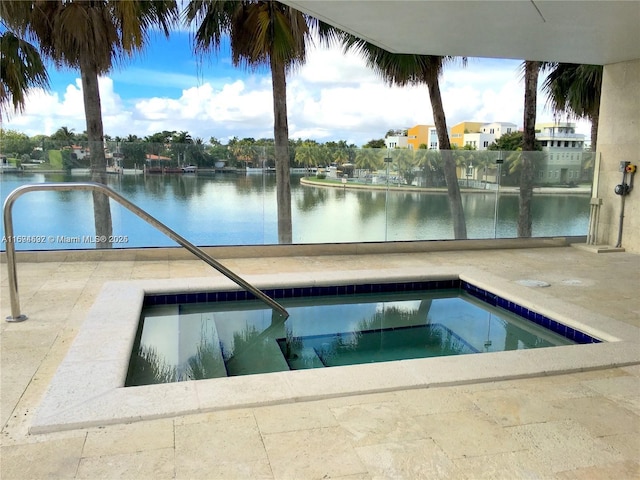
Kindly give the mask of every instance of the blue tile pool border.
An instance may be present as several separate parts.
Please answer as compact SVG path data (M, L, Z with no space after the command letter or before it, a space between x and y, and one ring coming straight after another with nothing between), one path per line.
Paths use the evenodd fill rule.
M413 291L458 289L492 306L504 309L580 344L600 343L601 340L552 319L533 310L529 309L458 278L453 279L422 281L382 283L373 283L327 286L315 286L267 289L261 290L267 295L277 300L281 299L318 296L332 296L379 293L392 293ZM146 294L144 298L143 307L165 305L204 303L234 301L254 300L255 296L249 292L241 290L232 291L198 292L167 294Z

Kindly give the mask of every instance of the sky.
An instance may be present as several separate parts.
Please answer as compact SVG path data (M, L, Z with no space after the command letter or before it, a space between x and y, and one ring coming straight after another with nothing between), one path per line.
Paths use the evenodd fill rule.
M188 31L172 32L169 39L154 33L145 51L99 79L105 133L113 137L134 134L141 138L162 131L186 131L194 138L200 138L207 143L212 136L224 143L234 137L273 138L273 122L271 76L268 68L254 71L232 66L228 47L201 59L193 54ZM371 140L383 138L389 129L404 129L420 124L433 125L433 117L426 85L407 87L390 87L375 74L356 53L343 53L340 47L313 46L309 49L306 63L287 75L287 92L289 135L291 139L311 139L321 142L344 140L359 147ZM462 121L495 122L511 122L522 128L524 87L519 67L522 61L510 60L469 58L467 64L447 64L439 82L449 128ZM79 71L59 70L49 66L51 91L35 89L29 94L24 114L15 113L3 121L3 128L19 131L31 136L39 134L49 135L64 126L79 134L86 130ZM554 121L553 113L545 106L545 96L539 92L537 122ZM576 132L589 136L590 123L577 120Z

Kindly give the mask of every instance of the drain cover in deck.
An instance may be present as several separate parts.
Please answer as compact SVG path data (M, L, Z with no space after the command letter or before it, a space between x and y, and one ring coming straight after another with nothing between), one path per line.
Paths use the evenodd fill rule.
M522 279L524 280L519 280L514 283L516 283L523 286L532 287L549 287L550 285L549 283L542 281L538 280L526 279Z

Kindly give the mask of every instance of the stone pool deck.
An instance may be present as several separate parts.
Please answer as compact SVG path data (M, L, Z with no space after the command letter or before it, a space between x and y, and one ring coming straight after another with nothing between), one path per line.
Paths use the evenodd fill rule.
M288 479L335 478L356 479L391 478L557 478L562 479L603 478L628 479L640 477L640 359L625 366L527 378L385 392L177 416L43 434L29 434L29 428L51 380L106 281L200 278L220 275L202 262L145 252L138 254L122 253L120 260L95 260L89 255L58 255L26 257L18 265L21 306L30 319L23 323L2 323L0 412L2 424L0 478L7 479L65 478ZM411 253L239 257L222 259L223 264L242 276L364 270L437 269L446 266L472 267L512 283L525 279L543 280L551 285L541 290L550 298L640 328L640 256L627 253L596 254L569 246L496 250L431 251ZM2 264L2 317L10 314L6 264Z

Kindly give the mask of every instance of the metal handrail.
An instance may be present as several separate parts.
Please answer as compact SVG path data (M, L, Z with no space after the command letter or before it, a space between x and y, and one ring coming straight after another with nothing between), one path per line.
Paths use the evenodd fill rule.
M163 233L215 269L265 303L271 308L277 311L286 319L289 315L286 309L277 302L208 255L199 248L146 212L107 186L99 183L91 182L79 182L77 183L45 183L24 185L17 188L8 195L3 205L3 216L5 235L7 237L6 248L11 309L11 315L5 319L10 322L18 322L26 320L28 317L20 312L15 254L14 234L12 216L12 208L15 201L22 195L30 191L40 191L57 190L61 191L80 190L88 190L100 192L111 198Z

